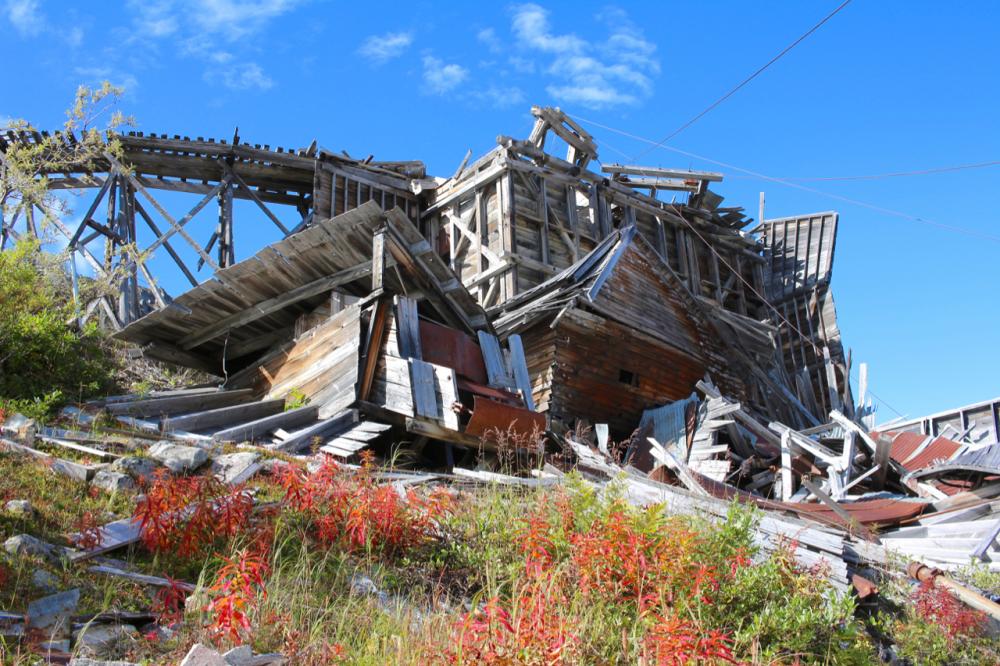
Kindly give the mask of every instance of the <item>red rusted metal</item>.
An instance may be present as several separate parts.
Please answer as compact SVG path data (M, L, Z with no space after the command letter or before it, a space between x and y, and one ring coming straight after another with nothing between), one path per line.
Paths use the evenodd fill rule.
M458 375L462 375L474 382L485 385L488 381L481 350L478 345L472 338L457 330L421 319L419 324L423 361L454 369Z
M711 495L720 499L729 500L734 498L743 503L752 503L763 509L778 511L790 511L797 514L828 525L834 525L848 530L852 527L835 512L824 504L780 502L756 497L747 492L724 483L716 481L691 470L692 474ZM925 504L887 499L877 499L858 502L838 503L857 523L866 526L894 526L904 520L920 514L925 508Z
M505 432L510 429L519 436L528 437L538 433L544 432L546 425L544 415L533 412L521 407L507 405L476 395L474 399L474 407L471 418L465 429L465 434L480 437L494 429Z
M852 574L851 578L851 582L856 591L858 598L863 599L878 593L878 587L874 582L857 574Z
M523 406L523 399L518 395L508 391L484 385L465 379L458 377L456 381L459 389L503 403L515 406Z

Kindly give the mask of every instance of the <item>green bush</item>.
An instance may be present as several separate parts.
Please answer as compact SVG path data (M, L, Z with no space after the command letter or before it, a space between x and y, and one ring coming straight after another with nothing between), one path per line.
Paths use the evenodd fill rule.
M113 363L102 348L103 336L93 323L78 329L72 325L73 307L70 299L68 280L56 261L51 256L40 253L37 241L27 240L19 243L12 249L0 252L0 411L30 411L32 416L42 416L63 401L83 398L109 389L112 383Z

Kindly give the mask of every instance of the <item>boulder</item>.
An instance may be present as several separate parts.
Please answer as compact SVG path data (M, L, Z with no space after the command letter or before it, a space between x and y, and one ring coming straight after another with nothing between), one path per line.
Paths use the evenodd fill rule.
M43 629L46 635L53 637L68 634L71 624L71 619L76 610L80 596L80 589L74 589L38 599L30 603L27 610L27 622L29 629Z
M97 472L91 482L93 486L97 487L109 492L115 493L121 491L128 491L136 489L136 483L128 474L102 469Z
M138 638L138 632L133 626L126 624L90 624L79 630L74 636L75 647L80 652L97 657L112 657L130 642Z
M9 537L4 543L4 550L11 555L20 556L28 555L31 556L37 556L52 561L59 561L61 557L63 549L30 535L24 534Z
M245 482L257 472L260 467L259 463L260 455L254 452L239 452L219 456L213 460L211 470L224 483L236 485Z
M13 499L15 500L9 500L4 506L4 511L9 515L21 518L30 518L34 516L36 512L32 504L27 500Z
M180 664L180 666L229 666L225 658L220 653L201 644L194 644Z
M168 441L159 441L148 450L148 455L161 463L173 472L178 474L193 471L205 463L208 459L208 454L204 449L183 445Z
M32 584L34 588L45 593L50 594L57 592L60 584L60 579L53 574L43 569L36 569L32 574Z
M159 467L158 463L149 457L127 456L115 460L111 465L111 470L128 475L134 479L142 481L151 479Z

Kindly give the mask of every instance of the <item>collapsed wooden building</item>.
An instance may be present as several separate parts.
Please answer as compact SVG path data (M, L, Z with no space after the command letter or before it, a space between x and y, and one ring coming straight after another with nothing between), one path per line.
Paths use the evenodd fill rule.
M534 107L534 127L524 141L500 135L495 148L476 160L465 159L451 178L429 178L422 163L358 160L316 148L291 151L247 144L135 135L120 137L125 153L80 173L52 174L54 187L94 187L98 194L79 229L67 231L71 251L93 258L88 247L96 239L106 241L102 268L117 262L125 267L118 303L104 296L84 309L99 314L152 358L198 369L220 378L216 385L266 405L201 417L197 412L168 421L258 437L299 432L292 443L336 438L336 427L321 427L350 411L349 421L376 420L419 437L478 447L484 430L512 422L560 435L579 421L609 424L615 438L627 438L646 410L687 396L706 376L751 411L796 427L816 426L830 408L852 409L848 372L828 288L837 216L831 214L765 222L747 231L751 220L709 188L722 181L722 174L614 164L597 167L597 144L583 128L557 109ZM232 198L251 200L285 236L242 262L236 260ZM144 256L162 248L195 286L175 299L167 295L144 264ZM183 229L213 198L219 202L219 226L203 246ZM187 216L171 217L150 193L154 188L202 195ZM216 274L200 284L169 243L178 234ZM156 239L136 255L114 257L115 248L137 241L136 220L150 225ZM309 406L296 418L274 413L292 395ZM299 223L284 224L269 206L294 205ZM257 415L260 425L224 422L228 415ZM159 229L137 195L145 197L167 225ZM1 149L40 137L7 135ZM107 225L94 220L102 198L108 202Z

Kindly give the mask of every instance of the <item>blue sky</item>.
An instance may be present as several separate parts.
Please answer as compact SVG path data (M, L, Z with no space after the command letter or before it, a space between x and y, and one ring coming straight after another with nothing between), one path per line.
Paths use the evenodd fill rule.
M816 179L926 170L1000 160L1000 42L995 35L1000 9L994 4L856 0L751 83L667 144L685 153L655 148L619 132L659 142L833 10L839 2L561 3L370 3L315 0L177 0L85 3L0 0L0 61L7 63L0 99L0 117L26 118L40 127L57 127L77 85L107 79L128 89L122 105L143 131L229 139L238 124L244 141L302 147L315 139L326 148L385 159L423 159L432 174L450 176L469 147L478 155L492 148L497 134L527 136L531 104L556 105L591 124L604 161L628 161L641 153L644 164L723 171L727 178L715 190L756 217L758 192L766 191L768 217L835 209L842 215L833 280L841 328L855 360L869 362L871 387L882 400L879 419L926 413L1000 395L999 312L995 288L1000 242L1000 216L993 204L1000 166L900 177L841 180ZM273 236L238 232L238 256L246 256ZM749 175L747 171L795 182L809 191ZM176 294L183 286L177 281L165 285Z

